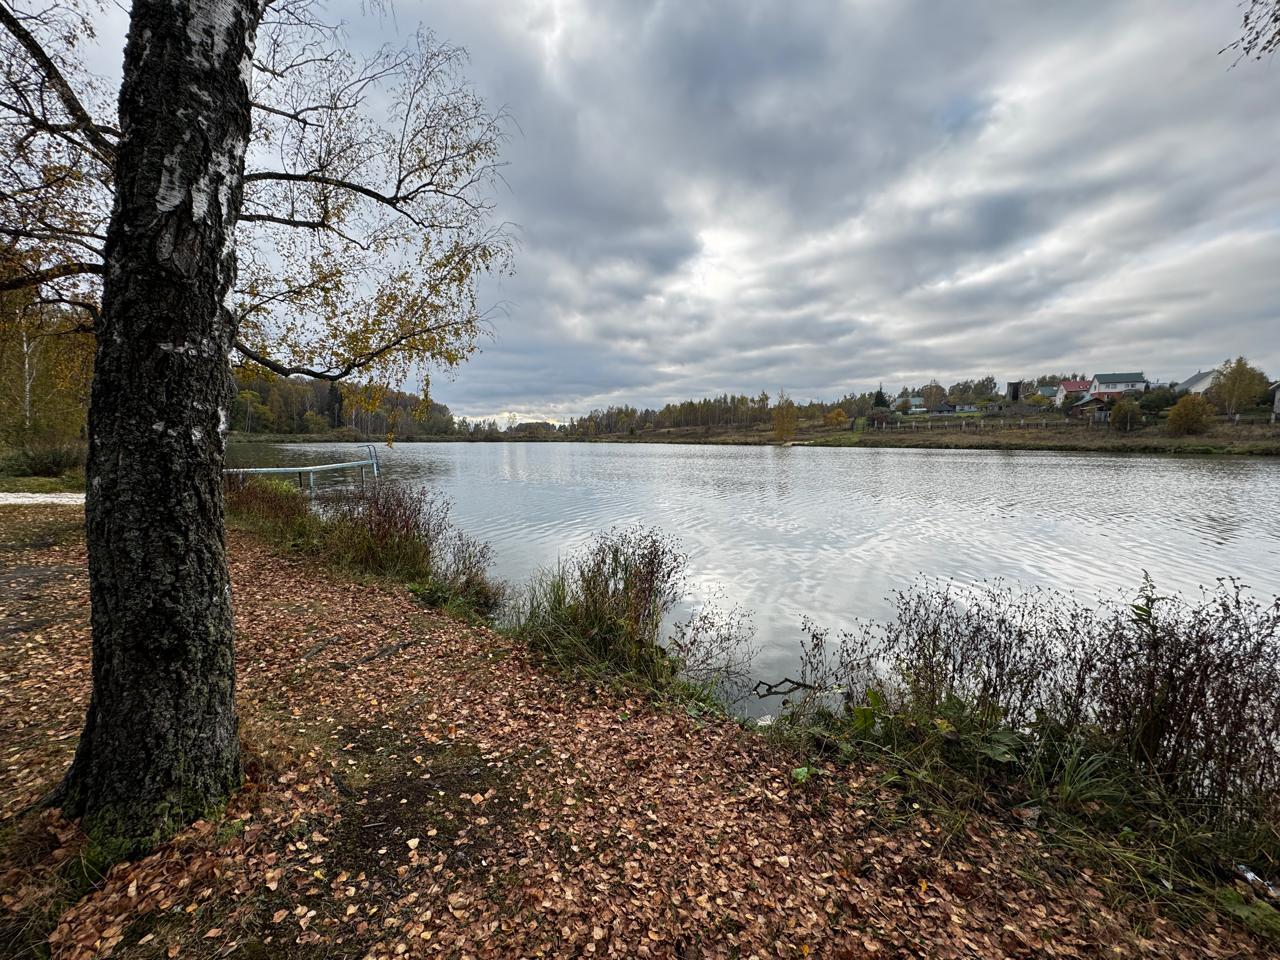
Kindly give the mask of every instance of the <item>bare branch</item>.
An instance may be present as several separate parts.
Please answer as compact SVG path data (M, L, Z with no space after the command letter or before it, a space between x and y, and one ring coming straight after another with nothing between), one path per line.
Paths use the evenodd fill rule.
M361 240L343 231L333 222L326 220L304 219L279 216L269 214L249 213L241 212L237 222L252 222L267 223L304 229L328 232L361 249L367 251L371 248L371 244Z
M336 382L370 366L383 356L415 338L444 333L470 323L470 320L450 320L407 331L371 350L355 356L339 366L328 368L316 368L304 365L292 365L281 363L249 347L239 340L234 343L234 349L247 359L281 376L303 375L317 379Z
M403 202L405 198L394 194L385 194L352 181L316 173L294 173L282 171L259 171L245 174L243 179L246 184L255 182L272 181L296 183L307 183L333 187L353 192L383 204L394 207Z
M0 224L0 233L15 239L25 239L41 241L60 241L77 245L91 254L102 256L102 249L89 242L94 239L105 243L105 238L93 232L64 229L30 230Z
M107 135L113 131L96 123L81 102L61 72L36 39L13 13L5 2L0 0L0 23L23 47L55 90L65 110L89 141L99 160L111 167L114 163L116 148Z
M1239 54L1237 61L1250 58L1260 60L1280 49L1280 0L1245 0L1247 7L1242 19L1241 30L1241 37L1220 51L1235 50Z
M89 315L89 322L78 324L60 331L52 335L83 334L93 334L95 327L101 320L100 309L97 303L81 299L57 297L42 297L35 302L45 305L64 305L74 307L82 310Z
M0 278L0 291L6 291L36 287L49 282L77 275L102 275L106 269L101 263L67 262L44 269L8 277Z

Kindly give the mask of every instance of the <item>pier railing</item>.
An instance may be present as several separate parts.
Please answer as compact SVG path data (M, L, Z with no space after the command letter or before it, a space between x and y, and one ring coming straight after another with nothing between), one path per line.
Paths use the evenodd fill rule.
M379 464L375 444L365 444L364 448L368 454L365 458L358 460L307 466L233 468L224 469L224 476L242 478L250 475L271 474L297 475L299 487L314 495L315 489L315 477L317 473L353 469L358 469L361 486L365 484L367 470L371 470L373 478L377 479L379 475Z

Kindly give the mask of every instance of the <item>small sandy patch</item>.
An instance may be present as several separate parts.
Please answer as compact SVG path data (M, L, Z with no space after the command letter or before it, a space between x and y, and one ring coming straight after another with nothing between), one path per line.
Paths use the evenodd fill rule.
M66 504L71 505L84 504L84 493L68 492L58 493L0 493L0 506L13 505L22 506L52 504Z

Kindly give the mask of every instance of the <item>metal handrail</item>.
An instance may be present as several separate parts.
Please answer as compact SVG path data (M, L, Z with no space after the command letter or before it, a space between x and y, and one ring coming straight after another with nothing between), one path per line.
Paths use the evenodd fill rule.
M365 468L371 467L375 481L379 476L379 463L375 444L365 444L368 455L365 459L335 463L296 467L224 468L223 475L290 474L297 474L300 489L304 488L303 477L307 477L306 489L314 495L315 489L315 474L319 472L354 468L359 467L362 488L365 481Z

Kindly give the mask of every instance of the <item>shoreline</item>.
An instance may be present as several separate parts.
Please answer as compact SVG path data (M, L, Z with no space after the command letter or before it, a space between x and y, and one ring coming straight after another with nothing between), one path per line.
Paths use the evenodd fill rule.
M965 433L948 430L903 432L845 431L798 437L781 442L768 438L729 434L721 435L606 436L589 438L529 437L478 439L445 436L394 440L392 444L551 444L562 443L689 446L720 446L888 449L1064 453L1088 453L1169 457L1223 457L1264 460L1280 459L1280 426L1274 427L1221 428L1206 436L1172 437L1149 430L1124 435L1100 430L1092 438L1078 439L1035 428ZM83 476L41 477L16 476L0 473L0 494L40 496L83 493ZM318 435L278 434L247 435L233 432L227 439L228 448L255 444L278 445L322 445L385 444L385 437L356 440ZM1241 429L1250 431L1245 437L1235 432Z
M609 436L587 438L529 437L474 439L444 436L394 440L398 444L434 443L489 444L516 443L543 444L564 443L693 446L776 446L830 448L1030 451L1075 453L1088 452L1121 454L1253 457L1262 459L1280 457L1280 426L1272 436L1232 436L1226 427L1222 432L1204 436L1172 437L1154 432L1119 434L1098 430L1096 438L1061 437L1054 430L1016 429L969 434L946 431L836 433L797 437L786 441L726 434L705 436L677 435L635 437ZM384 443L385 437L357 441L304 435L239 435L229 437L228 446L254 443L275 444L321 444Z
M1280 435L1272 439L1248 439L1238 443L1215 443L1200 437L1175 438L1156 434L1140 434L1136 436L1105 434L1097 440L1083 441L1064 438L1008 436L1023 431L1010 431L990 436L974 435L941 434L934 437L891 434L882 436L864 435L852 443L815 441L806 445L818 447L859 447L873 449L992 450L1001 451L1032 451L1078 453L1083 452L1161 455L1223 456L1267 458L1280 456Z

